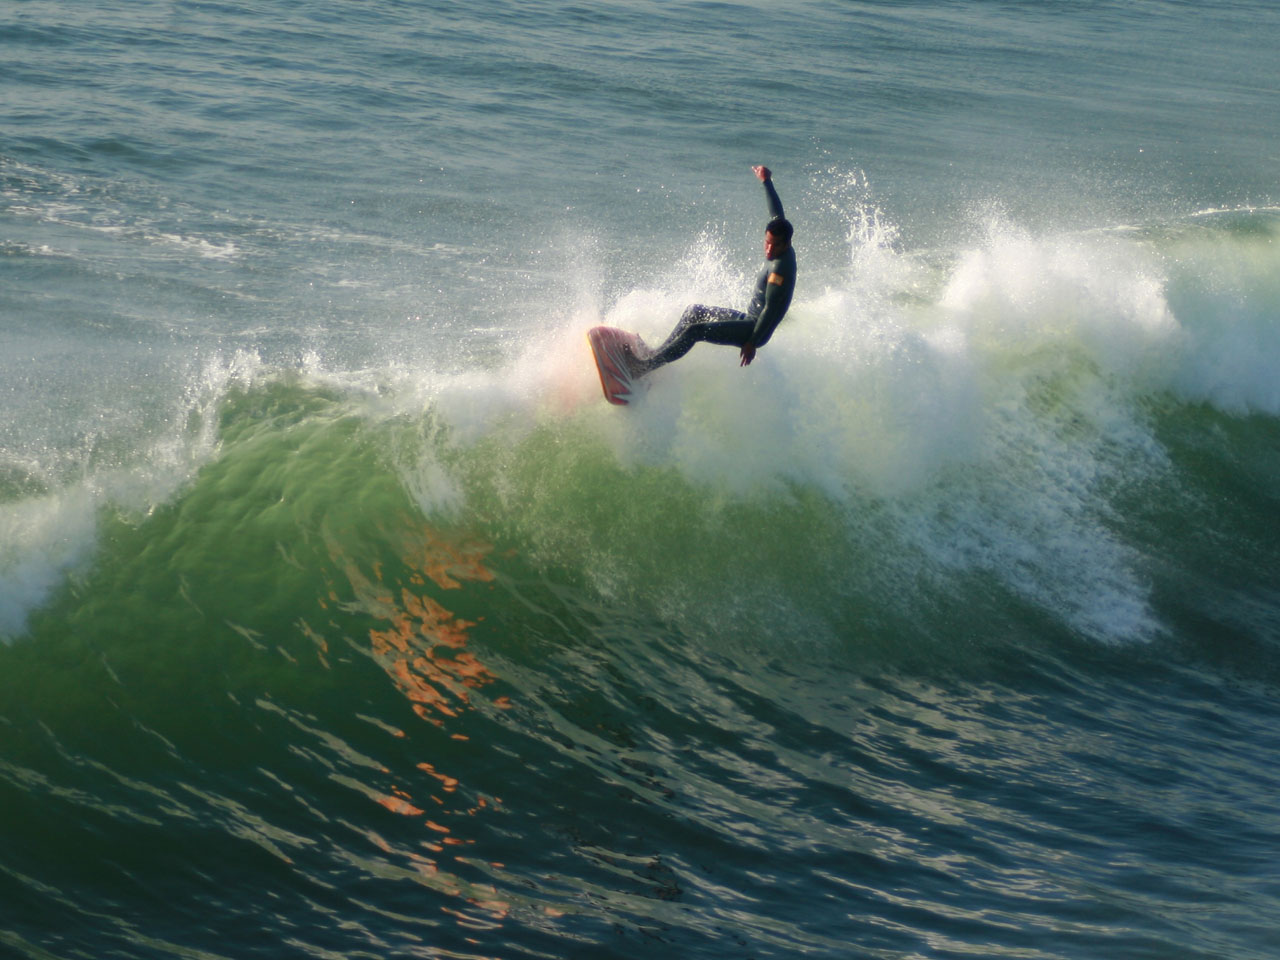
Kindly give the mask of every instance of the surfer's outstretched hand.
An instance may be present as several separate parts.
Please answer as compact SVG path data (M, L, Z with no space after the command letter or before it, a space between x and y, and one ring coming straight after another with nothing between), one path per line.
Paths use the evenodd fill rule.
M771 171L766 166L760 165L752 166L753 171L762 182L767 181L771 179Z
M756 349L754 345L748 344L741 347L740 358L740 366L749 366L755 357Z

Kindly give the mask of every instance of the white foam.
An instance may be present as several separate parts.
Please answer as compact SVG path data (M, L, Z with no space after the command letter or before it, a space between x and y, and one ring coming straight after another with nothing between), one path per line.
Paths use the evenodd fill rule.
M1253 222L1255 229L1245 234L1195 233L1176 244L1169 282L1169 298L1186 331L1186 342L1171 380L1172 387L1188 400L1207 402L1228 413L1280 414L1280 301L1280 220L1273 212Z
M597 321L637 331L651 343L661 342L689 302L741 303L752 281L706 236L677 258L674 274L605 302L598 266L591 265L571 311L539 323L539 332L503 366L439 379L431 401L456 442L470 443L501 428L513 442L548 416L566 418L610 446L620 464L670 467L718 500L789 497L791 489L819 490L846 516L851 539L862 535L862 518L872 503L896 528L900 548L882 564L886 585L908 588L921 577L988 576L1033 605L1048 608L1082 634L1109 641L1151 639L1164 629L1152 611L1144 558L1115 531L1112 492L1168 469L1147 413L1149 398L1172 392L1228 409L1280 410L1280 328L1272 320L1280 299L1274 250L1253 242L1242 259L1220 235L1200 239L1185 262L1142 229L1034 234L996 215L983 214L975 242L950 254L902 252L894 226L875 208L860 201L851 212L844 262L802 264L802 282L790 316L750 368L740 368L736 350L704 345L654 375L636 405L621 411L603 403L582 334ZM418 472L420 502L459 507L462 486L429 457Z
M203 258L217 260L231 260L236 258L241 254L238 247L232 240L219 243L205 238L166 232L156 233L156 239L163 242L183 249L192 251Z
M169 412L153 430L143 432L134 451L105 459L94 456L98 445L118 446L122 438L87 436L77 448L41 450L12 462L12 475L26 477L47 491L0 504L0 637L12 638L24 632L31 612L48 602L59 586L90 562L97 545L99 517L108 509L139 517L175 496L218 451L218 411L232 383L247 383L262 375L262 363L253 353L239 352L226 359L215 357L186 371L183 390L171 399Z
M80 567L92 550L96 535L96 512L92 493L81 487L53 495L28 499L14 503L0 504L0 638L14 637L25 630L30 611L45 603L56 588L63 583L68 573Z

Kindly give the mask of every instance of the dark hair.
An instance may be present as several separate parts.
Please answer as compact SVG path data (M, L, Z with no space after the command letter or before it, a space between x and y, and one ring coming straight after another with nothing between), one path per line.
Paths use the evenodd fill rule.
M773 234L775 238L789 245L791 243L793 232L792 224L785 218L779 217L772 220L767 224L765 229L767 233Z

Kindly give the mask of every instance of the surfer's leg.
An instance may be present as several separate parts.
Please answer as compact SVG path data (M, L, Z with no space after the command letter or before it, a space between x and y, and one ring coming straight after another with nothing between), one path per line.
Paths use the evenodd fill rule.
M747 341L754 329L754 323L741 311L720 307L693 305L685 311L672 333L662 345L656 349L645 365L648 371L683 357L697 342L707 342L715 344L741 346Z

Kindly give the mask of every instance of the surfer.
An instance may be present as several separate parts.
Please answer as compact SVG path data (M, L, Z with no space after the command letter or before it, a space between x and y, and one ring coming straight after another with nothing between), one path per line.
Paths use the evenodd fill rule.
M789 308L796 280L796 256L791 242L793 230L790 222L785 219L782 204L772 183L771 172L766 166L753 166L753 171L764 186L771 218L765 228L764 251L767 263L757 279L754 296L746 312L728 308L695 304L687 308L671 334L644 362L644 373L683 357L698 341L740 347L740 366L750 365L758 348L766 344Z

